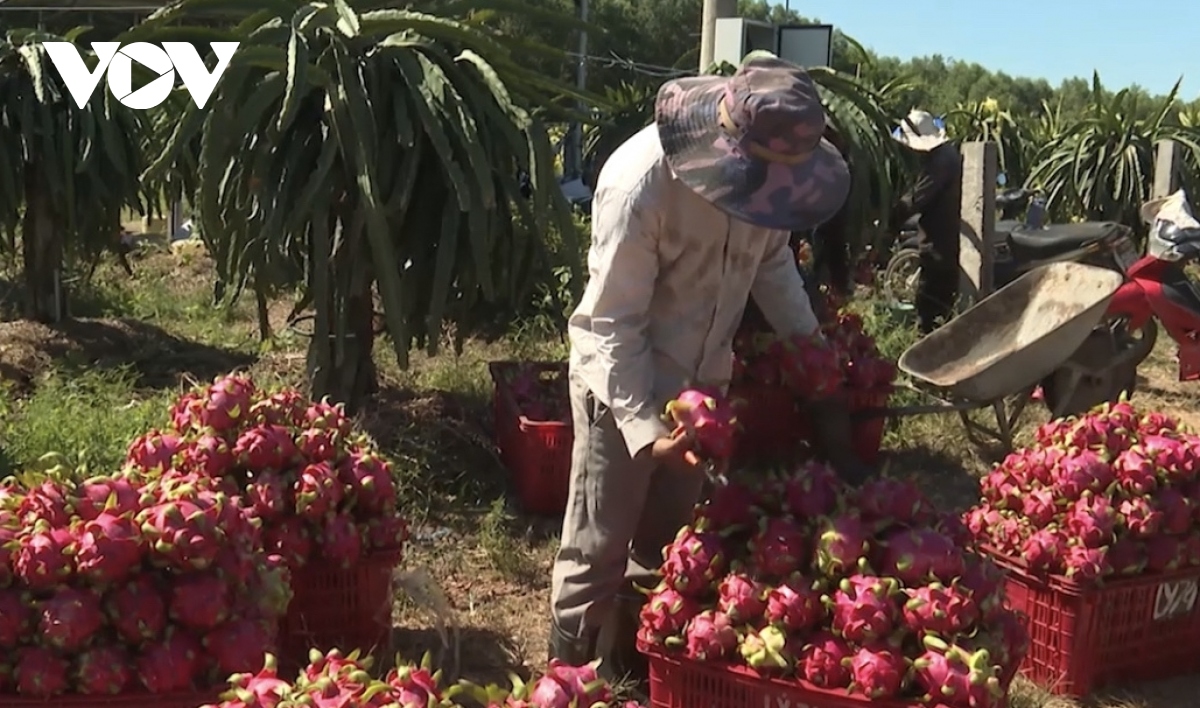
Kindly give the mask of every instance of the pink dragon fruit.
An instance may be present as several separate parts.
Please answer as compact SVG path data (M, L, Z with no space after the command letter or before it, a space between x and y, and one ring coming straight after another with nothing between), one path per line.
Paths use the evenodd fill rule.
M271 469L267 469L254 475L246 490L246 497L259 518L269 521L278 519L290 513L291 509L290 486L284 474Z
M950 636L964 631L979 619L980 610L969 593L954 585L946 586L938 582L929 585L904 591L909 597L903 608L903 616L905 624L917 632L938 634Z
M1004 464L1009 464L1007 460L1006 463L998 466L981 479L981 495L991 509L1021 509L1023 505L1024 486L1015 474Z
M974 507L964 513L964 522L974 538L978 542L989 542L992 530L1002 522L1003 518L1001 512L990 506L990 503Z
M913 663L915 682L926 692L925 698L929 703L976 708L997 708L1003 704L1005 694L990 656L986 650L980 650L970 655L960 647L948 645L937 637L924 637L925 653Z
M1043 447L1022 450L1009 454L997 469L999 473L1006 477L1018 489L1036 484L1045 486L1053 485L1059 472L1059 465L1068 453L1054 447ZM1011 487L1005 487L1005 491L1011 491Z
M750 629L742 639L739 649L740 654L747 665L762 672L786 672L794 666L795 658L792 654L787 638L782 630L774 626L767 626L758 630Z
M666 414L675 425L693 434L697 452L703 457L720 460L726 459L732 455L736 422L732 406L716 389L695 388L682 391L675 399L667 404Z
M956 547L965 548L975 545L975 536L965 523L961 515L951 512L943 512L934 514L933 529L951 540Z
M1162 529L1164 518L1164 513L1152 507L1150 502L1145 497L1137 496L1123 500L1118 509L1122 523L1132 536L1136 538L1150 538L1159 534Z
M1186 472L1191 469L1189 448L1183 440L1177 437L1162 435L1148 435L1143 437L1135 447L1141 451L1149 459L1166 481L1174 481L1173 478L1182 473L1185 478L1179 481L1186 481ZM1178 471L1172 475L1172 471Z
M640 628L638 634L639 640L652 645L662 645L670 638L680 636L689 621L700 612L696 601L669 587L660 586L649 593L649 599L642 607L640 613Z
M420 706L438 705L445 699L439 686L440 672L433 673L425 665L417 667L408 666L395 668L388 675L387 682L395 691L394 701L401 706L409 705ZM561 666L561 662L551 659L551 671ZM580 674L584 672L590 667L579 667ZM601 696L606 695L598 691L594 695ZM560 667L560 673L567 674Z
M114 516L122 516L135 513L145 505L142 492L128 476L119 475L111 477L97 477L86 480L77 488L76 515L86 521L93 520L105 511Z
M1067 538L1061 531L1053 527L1048 527L1034 532L1025 542L1022 547L1022 556L1031 571L1038 573L1059 573L1062 569L1063 558L1066 552Z
M690 527L682 527L673 542L664 549L661 570L665 583L677 591L691 595L697 595L709 589L724 572L727 567L723 550L722 540L718 535Z
M250 671L261 663L265 654L271 649L272 637L260 622L243 619L231 619L205 634L203 638L203 646L215 660L221 673L232 674Z
M100 695L115 695L123 692L132 679L131 658L121 646L107 645L93 648L80 655L77 663L75 675L75 685L81 694Z
M371 513L381 513L390 507L394 508L396 501L396 492L391 465L383 458L373 453L355 451L338 466L338 473L342 482L352 493L356 507Z
M1179 538L1171 536L1156 536L1145 541L1144 545L1146 554L1147 570L1151 572L1161 572L1178 568L1182 560L1182 552L1184 548Z
M824 575L835 577L842 576L863 569L870 549L868 540L871 536L869 529L859 517L851 515L844 515L827 521L822 527L817 540L815 556L815 564Z
M760 576L770 578L780 578L797 571L808 563L809 541L803 529L791 519L778 517L763 520L758 531L750 541L751 565Z
M931 503L913 482L886 477L879 477L864 483L858 490L856 496L857 507L866 521L902 524L914 524L928 522L934 515Z
M1136 496L1147 496L1156 491L1158 486L1157 469L1153 460L1143 450L1132 448L1120 454L1113 463L1113 467L1118 485L1129 494Z
M1100 548L1090 548L1079 545L1069 546L1064 562L1067 576L1082 582L1087 582L1097 580L1110 574L1112 569L1107 560L1108 547Z
M547 681L555 683L565 691L571 699L569 703L581 705L607 704L613 702L613 694L608 685L598 677L595 663L578 666L571 666L557 659L551 659L544 675L534 685L529 700L535 705L552 705L538 700L540 685Z
M184 448L182 455L183 459L182 467L207 477L223 477L233 472L236 467L237 457L228 442L219 434L210 431L202 434Z
M16 577L32 589L38 590L56 587L71 575L73 569L70 555L74 552L73 540L69 530L62 528L50 528L45 521L38 521L27 535L21 536L18 540L19 545L13 556L13 567Z
M214 575L194 573L177 577L172 584L168 609L170 616L186 628L201 631L209 630L228 618L230 607L229 588L222 579Z
M839 354L818 332L810 335L797 334L787 338L776 339L768 346L768 356L779 364L781 382L800 398L807 400L821 400L837 392L843 387L844 379Z
M98 632L104 624L104 617L98 596L92 592L68 588L63 588L56 591L51 597L40 604L40 614L39 629L42 641L48 646L67 652L74 652L78 650Z
M290 467L299 457L299 452L289 430L283 426L259 425L245 431L238 437L233 451L235 455L246 467L255 472L260 472L268 469L284 470Z
M180 438L174 435L154 430L143 435L134 440L130 445L127 452L127 463L134 465L137 469L147 472L156 471L164 471L172 467L175 456L181 451L183 444Z
M902 692L907 684L909 665L903 655L895 649L882 645L873 645L861 648L854 655L845 660L851 670L852 679L851 690L862 694L873 700L894 698Z
M204 391L196 418L201 427L211 428L220 433L230 431L247 418L257 393L254 383L249 377L235 373L218 378Z
M25 495L19 506L18 513L29 524L40 520L52 527L65 527L70 523L77 501L62 483L52 480L48 480L29 490Z
M295 568L302 567L313 554L314 542L303 521L295 517L290 517L282 520L273 525L267 527L264 532L264 544L266 549L283 557L290 567Z
M222 545L223 531L215 524L214 519L193 501L180 499L154 505L138 516L144 535L151 540L154 559L184 570L205 570L211 565Z
M784 510L799 519L811 519L823 517L833 513L837 507L842 487L842 482L833 468L823 462L809 461L795 470L782 482L782 496L784 503Z
M736 571L725 576L718 588L718 609L728 615L731 621L737 624L752 624L762 617L766 610L766 597L769 589L760 582L743 573Z
M324 462L335 463L342 453L342 442L337 432L332 430L309 428L300 432L296 439L297 446L302 457L310 462Z
M102 585L117 583L124 580L142 562L145 548L141 529L129 516L116 516L108 512L102 512L92 520L83 524L83 532L79 537L75 560L78 572L95 583Z
M1137 433L1141 436L1146 436L1161 435L1165 433L1178 431L1179 427L1179 421L1173 417L1161 412L1152 412L1142 416L1138 423Z
M335 511L344 497L345 487L335 470L326 463L317 463L306 466L300 473L294 485L296 511L302 517L315 522Z
M900 608L895 598L901 589L895 579L860 575L855 575L843 580L835 594L825 602L831 609L833 630L848 641L859 644L884 638L892 632L900 615Z
M278 678L277 661L274 655L266 654L262 666L257 673L246 672L234 674L229 680L232 695L227 694L225 698L236 698L241 703L258 708L277 708L289 692L291 687L289 683Z
M390 550L401 549L410 536L408 521L394 513L372 518L366 522L366 539L369 549Z
M805 631L817 625L825 618L826 612L817 583L809 581L800 576L794 576L776 587L771 589L767 596L767 606L765 614L768 621L779 626L789 633Z
M1091 450L1080 450L1061 459L1056 469L1052 487L1057 495L1063 499L1073 501L1079 498L1086 492L1104 493L1114 480L1116 472L1100 455Z
M728 484L715 487L706 503L697 506L694 513L696 524L714 532L737 528L753 524L756 514L754 506L755 496L750 487L735 480L731 480Z
M1070 534L1076 537L1087 547L1096 548L1106 545L1111 541L1118 519L1117 511L1106 497L1086 493L1074 503L1066 518L1066 526Z
M1155 496L1154 505L1162 514L1162 533L1169 535L1183 535L1192 529L1193 503L1177 489L1170 487L1163 487Z
M15 589L0 590L0 649L10 650L16 647L29 633L32 623L31 599L26 595Z
M279 425L296 428L303 427L307 421L305 413L308 406L308 402L304 395L294 390L284 390L272 394L253 403L250 410L250 420L260 424Z
M66 660L58 657L49 649L41 647L26 647L19 651L15 672L17 690L20 694L33 697L46 698L64 693L68 689L69 679L69 665Z
M111 591L106 600L106 609L109 621L120 637L131 644L138 644L156 639L161 635L166 623L166 607L163 598L155 584L148 575L134 578Z
M710 610L698 614L689 621L684 631L686 656L691 659L701 661L717 661L729 656L738 644L739 638L738 633L727 616L722 613Z
M352 517L345 514L338 514L329 517L323 528L318 541L322 556L326 560L344 568L352 567L362 555L363 550L362 537Z
M840 638L827 632L821 632L810 638L808 643L803 649L800 656L801 674L805 680L819 687L829 689L843 689L851 686L852 674L846 660L852 658L854 653L846 642Z
M1042 527L1048 525L1054 521L1059 512L1058 500L1055 494L1051 489L1040 487L1026 492L1022 500L1022 510L1024 514L1034 526Z
M312 403L305 411L305 425L316 429L336 431L342 438L347 438L354 432L351 420L346 416L343 405L331 403L327 398L321 401Z
M162 641L146 646L135 662L136 672L143 687L151 693L164 693L186 689L191 685L200 666L201 648L198 642L186 632L169 632Z
M947 582L963 573L964 561L962 552L952 539L932 529L908 529L895 532L884 540L878 564L881 573L899 579L903 585L918 586L930 580L940 580Z

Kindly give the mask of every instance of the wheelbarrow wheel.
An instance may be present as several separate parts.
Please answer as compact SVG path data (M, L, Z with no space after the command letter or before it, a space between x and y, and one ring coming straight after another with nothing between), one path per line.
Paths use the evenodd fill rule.
M1087 355L1090 360L1111 360L1124 352L1134 349L1125 361L1094 374L1084 375L1071 392L1071 372L1064 366L1042 380L1043 402L1052 415L1058 410L1062 416L1079 415L1104 402L1115 402L1123 396L1131 397L1136 390L1138 366L1154 348L1157 335L1157 325L1150 319L1135 335L1122 322L1095 330L1080 348L1088 348Z
M882 278L882 285L886 301L893 306L913 307L916 300L916 289L920 274L920 254L918 250L910 248L898 250L891 258L884 271Z

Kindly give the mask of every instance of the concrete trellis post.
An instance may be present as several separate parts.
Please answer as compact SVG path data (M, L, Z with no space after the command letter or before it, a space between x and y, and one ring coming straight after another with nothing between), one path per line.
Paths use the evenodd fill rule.
M968 142L961 145L963 165L960 252L960 266L961 270L960 291L963 298L973 302L990 293L993 287L993 272L995 229L995 203L998 162L997 146L990 142Z

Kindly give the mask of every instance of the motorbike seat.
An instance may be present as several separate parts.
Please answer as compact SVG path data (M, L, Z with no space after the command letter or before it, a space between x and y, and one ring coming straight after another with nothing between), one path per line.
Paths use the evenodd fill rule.
M1008 237L1014 256L1021 260L1037 260L1051 257L1082 248L1107 238L1120 230L1121 226L1114 222L1086 222L1069 224L1054 224L1041 229L1018 228L1010 232Z

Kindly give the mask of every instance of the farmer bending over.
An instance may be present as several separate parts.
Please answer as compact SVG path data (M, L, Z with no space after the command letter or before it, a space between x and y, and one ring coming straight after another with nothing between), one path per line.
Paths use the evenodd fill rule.
M700 496L705 474L684 460L690 441L686 436L675 438L661 418L665 403L689 385L728 386L734 334L751 292L778 335L811 334L819 328L788 243L789 231L813 228L833 215L847 197L850 179L846 163L834 147L821 138L827 121L813 83L805 71L777 58L749 59L732 78L705 76L667 82L657 96L656 121L616 149L599 174L594 200L588 283L581 302L569 321L571 399L575 433L569 498L553 574L550 655L577 665L603 654L608 676L639 673L633 644L642 598L628 581L648 580L661 563L661 550L688 521ZM863 474L851 451L849 418L844 403L830 400L811 402L819 441L847 480ZM601 647L596 644L601 626L608 626Z

